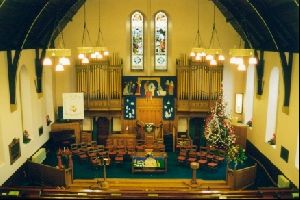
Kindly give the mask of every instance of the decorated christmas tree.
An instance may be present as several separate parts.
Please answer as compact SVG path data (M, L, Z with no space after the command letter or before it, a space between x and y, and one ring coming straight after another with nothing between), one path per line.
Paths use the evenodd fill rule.
M238 145L235 144L236 140L236 136L232 127L229 115L226 112L226 104L223 98L223 87L220 93L219 92L218 98L215 105L211 110L211 114L207 117L206 121L205 130L205 137L208 145L216 149L221 149L226 152L226 156L228 163L233 162L235 167L240 163L242 163L246 158L245 154L245 150Z

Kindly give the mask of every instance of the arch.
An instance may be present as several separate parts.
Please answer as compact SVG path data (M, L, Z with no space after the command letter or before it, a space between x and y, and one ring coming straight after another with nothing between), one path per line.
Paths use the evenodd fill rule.
M32 105L31 99L32 99L31 95L30 78L29 73L25 65L22 65L20 69L19 75L20 97L21 119L22 123L22 130L24 133L25 129L27 132L28 130L29 136L33 134ZM29 138L32 139L32 137Z
M154 62L155 70L167 70L168 60L168 15L163 11L158 11L154 16L154 23L155 21L154 29L155 27L154 35L155 59L155 64Z
M43 71L43 92L45 107L45 112L46 118L45 120L47 120L47 116L48 116L50 121L54 121L55 118L54 113L53 94L53 90L52 73L53 71L51 67L45 67ZM48 126L51 124L47 124ZM48 121L44 121L46 122Z
M197 145L198 146L206 146L206 141L204 133L205 127L205 118L203 117L194 117L196 118L191 118L189 121L189 134L192 140L193 140L193 144Z
M297 142L296 153L295 162L295 166L299 171L299 129L298 131L298 137Z
M131 51L131 69L134 70L144 70L144 15L139 11L134 11L130 16L130 28L130 37L131 45L130 43L131 48L130 53Z
M247 69L247 73L246 88L244 99L244 119L244 123L249 123L247 122L252 121L253 111L254 92L255 80L255 66L253 65L249 65Z
M104 145L106 144L106 140L108 137L109 133L109 129L110 125L109 120L105 117L99 117L97 121L97 143L100 144Z
M3 133L1 125L1 115L0 117L0 166L4 161L4 154L5 150L4 152L3 138L3 134L2 136Z
M265 142L267 142L273 145L277 144L276 143L276 128L277 108L278 103L279 83L279 71L278 67L274 67L271 71L269 82L269 94L268 101L267 120L266 129ZM272 139L274 141L275 139L275 144L273 141L272 143Z

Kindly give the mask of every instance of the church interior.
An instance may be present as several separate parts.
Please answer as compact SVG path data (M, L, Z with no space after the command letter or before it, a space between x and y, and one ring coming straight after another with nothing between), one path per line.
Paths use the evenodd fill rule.
M113 198L118 199L147 198L192 198L257 198L284 199L299 198L299 0L254 1L250 0L61 0L33 0L0 0L0 198Z

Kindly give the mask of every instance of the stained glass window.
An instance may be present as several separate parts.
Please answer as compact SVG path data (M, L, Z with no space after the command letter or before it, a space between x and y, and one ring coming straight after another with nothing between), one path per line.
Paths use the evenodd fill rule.
M131 17L131 69L134 70L143 70L144 66L144 18L141 12L137 11L133 13Z
M159 11L155 16L155 70L167 70L167 51L168 27L168 18L166 14L166 13Z

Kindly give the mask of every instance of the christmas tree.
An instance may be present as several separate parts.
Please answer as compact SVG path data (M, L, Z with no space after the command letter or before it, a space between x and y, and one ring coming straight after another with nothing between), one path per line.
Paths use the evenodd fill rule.
M206 140L210 146L220 149L219 148L226 150L234 143L235 143L236 138L234 134L233 128L232 128L229 116L227 115L225 110L226 106L224 102L223 95L223 91L221 91L216 102L215 107L211 108L211 113L206 120L205 131Z
M235 144L236 140L236 136L232 127L229 115L226 112L226 104L223 98L223 88L222 88L215 105L211 110L211 114L207 117L206 121L205 130L205 137L207 141L208 145L216 149L221 149L225 152L228 163L233 162L236 169L237 163L242 163L246 158L245 154L245 150L240 147L240 146Z

